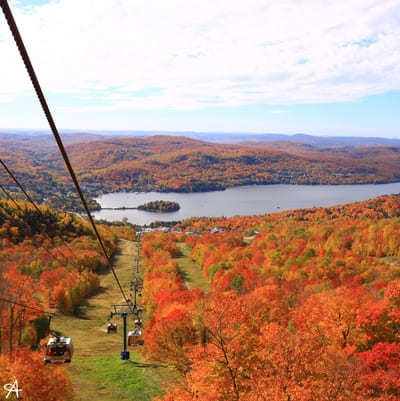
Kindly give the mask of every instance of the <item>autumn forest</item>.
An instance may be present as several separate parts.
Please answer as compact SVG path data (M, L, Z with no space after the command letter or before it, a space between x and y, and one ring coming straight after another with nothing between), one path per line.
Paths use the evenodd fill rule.
M146 232L125 222L97 225L107 250L116 266L124 255L121 249L137 249L141 261L143 285L143 346L134 354L145 384L155 371L163 378L151 384L158 389L148 393L142 382L132 381L130 375L114 377L112 372L98 380L91 399L99 399L111 376L132 392L129 399L167 401L400 401L400 195L388 195L362 202L326 208L301 209L266 215L223 218L193 218L177 223L172 230ZM25 147L19 139L2 138L0 154L40 204L37 208L24 201L20 192L4 175L3 184L18 201L9 200L5 195L0 201L0 387L17 379L23 384L24 398L29 401L64 401L76 399L79 380L73 360L70 367L43 365L43 357L49 334L48 310L54 312L59 322L79 322L91 338L108 338L103 329L108 317L94 318L93 298L109 305L120 300L108 298L106 278L110 269L87 219L72 212L78 204L62 165L52 145L38 143ZM146 138L98 138L93 142L69 143L68 149L82 185L89 195L118 190L201 191L255 183L371 183L399 181L400 147L324 148L293 144L282 149L282 143L227 145L204 142L181 137L150 137ZM77 360L83 366L92 356L77 342ZM103 366L92 363L83 377L89 382ZM118 365L130 370L134 364L128 365L116 356ZM106 339L99 350L106 352L110 340ZM0 393L0 400L6 399L6 393ZM66 199L61 208L59 199Z
M400 180L400 146L336 146L326 147L284 142L257 142L237 144L224 144L207 142L178 136L122 137L100 137L93 135L70 134L65 136L68 151L88 198L107 192L126 191L192 192L220 190L233 186L255 184L355 184L396 182ZM83 211L78 200L61 158L52 139L45 135L31 137L11 134L0 136L0 156L27 186L38 201L66 211ZM15 185L2 170L0 178L13 190ZM100 206L93 200L90 207L97 210Z

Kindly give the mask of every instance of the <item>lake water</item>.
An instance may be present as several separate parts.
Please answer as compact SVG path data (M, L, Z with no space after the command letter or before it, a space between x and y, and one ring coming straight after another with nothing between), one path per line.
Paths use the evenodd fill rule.
M320 185L316 186L304 185L255 185L230 188L224 191L217 191L197 193L164 193L152 192L140 193L134 192L130 193L122 192L103 195L96 199L102 207L136 207L147 202L155 200L177 201L181 207L179 211L171 213L152 213L139 210L102 210L93 214L96 219L104 219L109 221L122 220L125 216L130 223L144 225L157 220L164 221L176 221L196 216L219 216L250 215L270 213L300 208L307 208L317 206L329 206L365 200L381 195L400 193L400 183L390 183L392 184L366 185Z

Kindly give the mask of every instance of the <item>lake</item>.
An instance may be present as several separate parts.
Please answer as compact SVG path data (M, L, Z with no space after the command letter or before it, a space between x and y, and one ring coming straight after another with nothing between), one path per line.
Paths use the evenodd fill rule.
M219 216L250 215L270 213L300 208L308 208L316 206L330 206L365 200L381 195L400 193L400 183L390 183L392 184L364 185L289 185L285 184L273 185L253 185L230 188L223 191L216 191L196 193L121 192L102 195L96 199L102 207L136 207L147 202L155 200L177 201L181 207L180 211L169 213L152 213L139 210L103 210L93 213L93 217L110 221L121 220L126 217L130 223L145 225L157 220L164 221L176 221L197 216Z

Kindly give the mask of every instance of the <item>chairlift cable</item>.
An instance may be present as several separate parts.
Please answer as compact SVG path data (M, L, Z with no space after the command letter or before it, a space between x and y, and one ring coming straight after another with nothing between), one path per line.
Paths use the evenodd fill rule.
M100 245L116 281L125 301L130 308L132 308L129 302L113 267L110 258L93 219L90 212L87 202L81 189L78 180L70 162L69 158L64 146L42 90L19 31L9 6L7 0L0 0L0 4L6 19L26 68L42 108L63 158L67 168L76 188L91 224L94 232Z
M57 256L53 255L49 249L45 246L43 244L43 248L48 255L52 258L56 260L62 265L66 264L65 263L65 261L61 261ZM12 219L17 220L10 214L8 212L0 202L0 208ZM24 220L22 220L25 224L29 226ZM47 238L49 238L50 240L50 238L46 233ZM64 254L65 259L69 259L65 256Z
M42 211L38 206L35 201L31 198L23 186L11 171L3 160L0 157L0 164L2 164L4 168L9 175L18 186L24 194L28 201L43 218L44 215ZM8 198L13 201L13 202L17 207L18 209L22 211L22 209L12 197L10 193L3 187L1 185L1 188ZM74 252L70 247L66 241L61 237L65 245L74 257L77 263L79 263L79 260L75 257ZM68 257L64 255L65 258L68 259ZM48 235L46 236L50 239Z
M4 193L9 200L15 205L15 207L21 211L22 211L22 209L20 205L16 202L5 188L0 184L0 188Z
M12 179L18 186L24 194L25 196L28 200L34 207L38 212L42 214L39 208L28 193L25 190L22 185L17 179L11 171L7 166L4 161L0 158L0 162L8 174ZM4 1L2 0L0 0L0 1Z
M19 211L23 212L23 209L21 207L8 191L1 185L0 184L0 189L5 193L8 198L16 207ZM43 249L54 259L58 261L61 265L65 265L65 261L61 261L57 256L53 255L49 248L43 245ZM63 239L63 241L65 245L73 255L76 262L79 263L79 261L74 254L72 249L69 246L67 242ZM10 214L4 207L0 202L0 208L2 208L4 212L8 214L10 218L16 220L15 217ZM43 233L47 239L51 240L50 236L46 233ZM67 256L60 250L64 258L68 261L68 256ZM25 225L29 226L29 225L25 220L21 218L21 219L25 224ZM43 216L43 215L39 209L41 216Z
M22 307L25 309L29 309L34 310L41 313L42 314L55 316L55 313L46 311L45 310L41 310L37 308L32 307L25 304L21 303L11 300L0 297L0 301L6 302L12 304L14 304Z

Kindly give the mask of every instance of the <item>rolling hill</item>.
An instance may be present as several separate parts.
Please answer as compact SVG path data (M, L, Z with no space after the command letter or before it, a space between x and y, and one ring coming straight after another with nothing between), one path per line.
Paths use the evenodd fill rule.
M88 134L67 134L65 140L69 155L88 196L95 196L101 193L125 190L129 191L194 192L218 190L240 185L261 184L354 184L400 182L400 146L332 146L326 147L302 143L277 141L252 143L243 145L214 143L179 136L119 137L92 136ZM75 210L75 198L74 191L61 158L50 136L9 135L0 136L0 156L9 166L17 176L36 196L39 202L47 200L51 206ZM0 179L13 191L13 183L1 172ZM69 198L71 202L59 202L61 198Z

